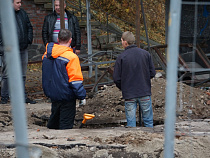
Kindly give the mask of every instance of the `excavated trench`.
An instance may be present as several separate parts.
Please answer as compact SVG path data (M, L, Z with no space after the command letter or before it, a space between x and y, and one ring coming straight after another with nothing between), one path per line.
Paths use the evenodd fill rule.
M112 119L108 119L101 121L102 120L87 121L86 125L85 123L83 127L84 128L93 129L104 128L121 127L122 127L126 126L126 122L128 122L124 119L125 120L115 120L115 121ZM47 123L49 119L50 118L45 115L43 115L40 117L32 113L31 116L33 119L34 117L34 124L40 126L46 126ZM74 129L75 128L79 128L82 122L82 119L75 119ZM164 124L164 120L154 120L154 126L159 125L160 125ZM140 127L140 124L138 117L136 123L137 127ZM141 125L142 127L143 125L143 124ZM101 123L102 122L104 123Z
M34 145L38 145L49 148L50 150L54 150L58 153L59 157L70 157L79 158L100 157L109 157L110 155L114 158L121 157L135 158L146 157L152 157L152 153L141 153L129 151L126 150L127 145L102 145L92 145L84 143L74 143L75 139L69 139L69 144L60 144L38 143L33 143ZM107 119L107 123L100 123L100 120L89 120L83 127L83 128L92 129L107 128L124 127L126 124L126 120L111 121L111 119ZM38 126L45 126L46 128L46 125L49 119L49 117L45 115L37 116L36 114L32 113L31 115L31 119L34 120L34 124ZM81 125L82 119L76 119L74 129L77 129ZM14 149L15 149L17 145L13 144L8 144L1 148ZM160 157L160 155L162 151L157 151L156 153L156 157ZM139 126L139 122L137 122L137 126ZM96 141L97 142L98 141L94 139L94 141ZM132 143L133 142L129 142L129 144ZM79 153L76 151L80 151ZM105 122L105 120L102 121Z

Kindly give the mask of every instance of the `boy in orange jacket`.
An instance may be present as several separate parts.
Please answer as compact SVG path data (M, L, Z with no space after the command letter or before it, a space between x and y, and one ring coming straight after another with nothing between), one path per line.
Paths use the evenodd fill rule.
M72 35L70 31L66 29L61 29L58 35L58 40L59 44L49 43L46 46L46 51L43 56L42 71L42 84L45 95L51 99L52 103L51 111L51 115L47 125L48 128L53 129L69 129L73 128L74 121L76 112L76 99L84 100L86 96L86 92L83 85L83 77L79 60L78 55L74 54L72 48L69 47L71 43L72 38L71 37Z

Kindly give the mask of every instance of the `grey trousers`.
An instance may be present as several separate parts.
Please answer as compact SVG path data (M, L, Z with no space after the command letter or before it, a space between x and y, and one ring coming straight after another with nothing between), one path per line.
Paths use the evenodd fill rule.
M2 74L1 89L1 97L4 98L8 99L10 95L9 96L8 82L8 78L7 67L4 55L2 57L3 70L2 68ZM25 90L26 75L27 71L28 59L28 52L25 48L25 50L20 51L20 55L21 65L22 70L23 82L24 88ZM15 78L14 81L15 83Z

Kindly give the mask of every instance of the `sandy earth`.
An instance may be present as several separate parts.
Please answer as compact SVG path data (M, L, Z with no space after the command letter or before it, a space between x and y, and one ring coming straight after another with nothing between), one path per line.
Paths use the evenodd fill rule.
M29 97L34 99L39 103L35 104L26 104L28 128L28 136L30 147L31 157L41 157L36 155L42 155L42 158L51 158L55 157L64 158L68 157L83 158L95 158L99 157L106 158L122 158L120 157L133 158L137 157L144 158L150 158L163 157L164 145L164 129L165 107L165 96L166 80L162 78L158 78L152 79L152 97L154 117L154 129L144 127L128 128L123 127L126 125L124 106L124 101L119 90L114 86L102 86L99 91L95 93L93 98L87 95L87 105L80 107L77 104L77 112L74 129L70 130L50 130L45 127L50 114L51 105L48 100L44 95L41 89L41 76L40 69L34 68L30 68L28 72L27 85L27 90L29 93ZM208 91L197 88L193 88L185 84L177 83L177 105L175 134L175 138L174 142L175 146L174 153L175 157L184 158L190 158L194 157L205 158L210 157L210 97ZM5 105L0 105L0 157L15 157L14 138L15 140L12 122L11 107L9 103ZM79 129L84 113L94 114L95 118L88 120L83 128ZM137 113L137 121L138 119L138 111Z

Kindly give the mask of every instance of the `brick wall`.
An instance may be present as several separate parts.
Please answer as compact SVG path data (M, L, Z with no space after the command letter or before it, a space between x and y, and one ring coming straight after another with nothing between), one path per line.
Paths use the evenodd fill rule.
M29 61L41 61L41 57L45 51L45 48L43 44L42 37L42 27L44 20L45 16L51 13L53 11L51 10L47 10L44 8L44 4L36 4L35 5L34 0L22 0L22 6L21 6L28 14L28 15L33 27L33 42L31 46L30 44L28 48L29 54ZM85 27L80 27L81 33L81 42L82 46L81 49L81 53L87 53L87 35ZM98 47L93 44L93 48ZM97 46L97 42L93 42L92 40L92 43L96 43ZM94 38L91 39L94 40Z
M47 10L45 9L43 4L36 4L35 5L34 0L23 0L22 3L22 7L28 14L28 15L33 27L33 31L34 35L33 40L33 44L43 44L42 37L42 26L44 21L44 17L52 12L52 10ZM85 28L80 28L81 30L81 43L83 44L87 44L87 34Z
M33 44L43 44L42 39L42 26L44 21L44 17L53 11L48 11L45 9L43 4L36 4L35 5L34 0L23 0L22 3L22 7L28 14L28 15L33 27L34 38L33 39Z

